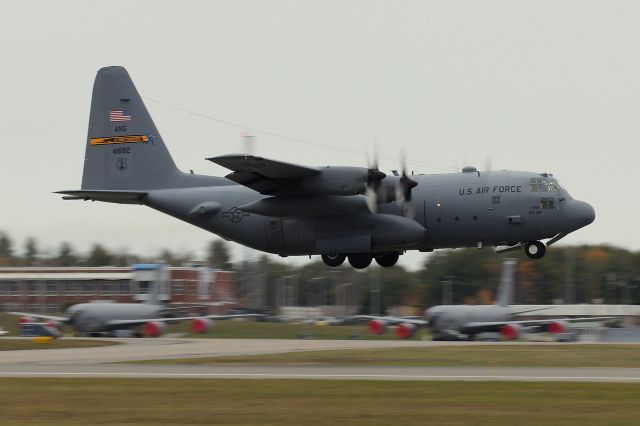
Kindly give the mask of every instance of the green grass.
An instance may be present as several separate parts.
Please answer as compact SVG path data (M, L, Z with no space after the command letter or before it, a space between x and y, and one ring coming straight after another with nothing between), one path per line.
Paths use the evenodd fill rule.
M291 352L279 354L157 360L137 361L141 363L168 364L230 364L273 365L315 365L400 366L430 366L507 367L603 367L640 368L640 345L576 345L572 344L536 345L506 345L472 345L444 347L332 350Z
M365 324L341 326L313 325L298 323L282 323L227 320L217 320L211 332L203 334L195 334L190 332L188 322L170 325L167 329L167 333L184 333L185 337L202 338L250 338L273 339L289 339L298 338L304 334L311 334L314 339L343 339L358 338L378 340L395 340L399 339L391 332L379 336L375 336L368 333ZM415 339L423 338L424 333L416 333Z
M2 425L43 425L48 424L83 425L117 425L128 424L149 425L204 424L228 425L391 425L525 425L529 426L600 425L637 425L640 417L640 384L580 383L462 382L404 382L370 381L190 379L57 379L11 378L2 380L0 391Z
M74 348L82 348L93 347L110 346L119 343L115 342L90 340L76 340L56 339L46 343L34 343L31 338L26 337L20 340L14 339L4 339L0 337L0 351L36 349L51 349Z

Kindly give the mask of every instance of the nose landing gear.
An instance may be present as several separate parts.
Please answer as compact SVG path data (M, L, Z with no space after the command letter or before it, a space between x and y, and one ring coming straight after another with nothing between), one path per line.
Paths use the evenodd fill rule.
M535 259L539 259L543 257L546 251L545 245L539 241L530 241L525 244L524 250L526 255L530 258Z

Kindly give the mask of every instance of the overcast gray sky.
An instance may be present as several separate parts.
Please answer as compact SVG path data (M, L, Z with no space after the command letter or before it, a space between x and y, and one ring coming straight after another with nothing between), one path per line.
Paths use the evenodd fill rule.
M93 241L150 255L161 246L200 254L213 235L144 207L63 201L52 191L80 187L92 83L98 68L109 65L126 66L142 96L198 113L298 139L365 152L377 141L383 170L399 167L393 158L404 148L415 172L433 173L469 163L483 169L490 156L493 168L553 172L574 197L593 203L598 217L592 225L564 239L562 244L607 243L639 250L637 178L640 100L640 24L640 3L633 1L352 1L113 1L105 2L69 1L4 2L0 16L1 65L0 70L0 182L2 193L0 226L22 245L26 236L34 236L51 249L68 240L85 251ZM222 176L226 171L203 159L208 156L240 151L240 129L188 114L150 101L147 106L180 169ZM311 165L366 165L365 156L256 133L259 155ZM425 255L405 256L404 264L416 265Z

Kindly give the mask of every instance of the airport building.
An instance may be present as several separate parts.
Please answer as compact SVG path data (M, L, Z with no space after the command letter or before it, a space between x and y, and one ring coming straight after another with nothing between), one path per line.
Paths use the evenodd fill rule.
M235 281L233 272L217 270L204 266L173 267L160 264L139 264L129 267L0 267L0 311L22 311L38 313L48 313L63 312L69 305L91 301L142 302L148 300L152 283L158 282L158 297L160 302L175 305L186 305L195 304L203 306L210 306L208 313L224 313L235 301Z

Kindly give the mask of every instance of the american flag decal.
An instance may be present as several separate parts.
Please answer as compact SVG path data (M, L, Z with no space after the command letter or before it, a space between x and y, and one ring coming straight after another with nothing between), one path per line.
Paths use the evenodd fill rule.
M111 122L131 121L131 114L129 110L111 110L109 114L109 118Z

